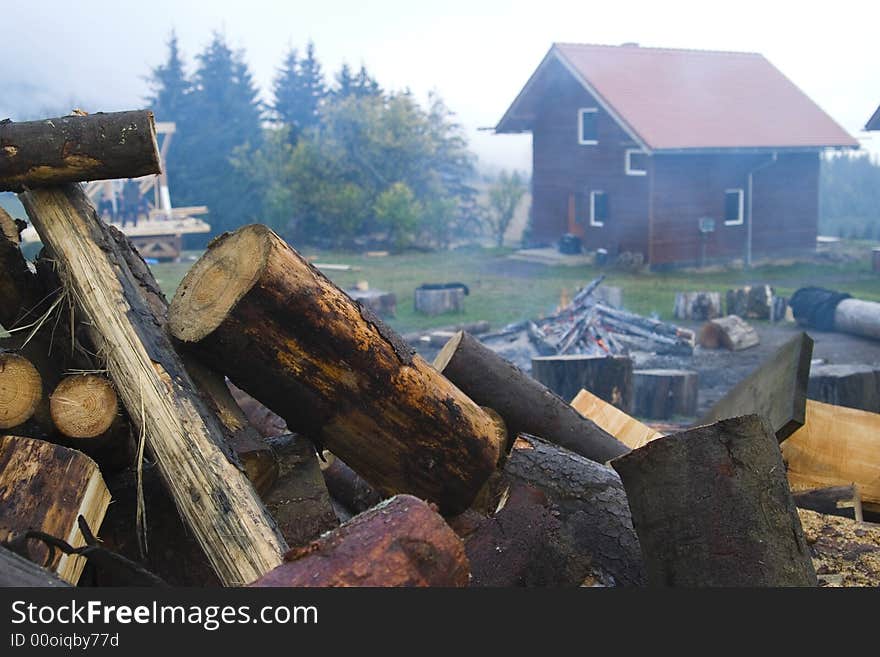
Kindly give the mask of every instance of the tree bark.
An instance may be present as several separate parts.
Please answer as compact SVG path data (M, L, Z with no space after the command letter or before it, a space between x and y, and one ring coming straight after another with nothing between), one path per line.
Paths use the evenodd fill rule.
M811 368L808 389L808 395L810 399L834 405L853 408L880 414L880 368L863 365L819 365Z
M780 443L805 423L806 400L813 345L813 340L804 332L784 345L770 358L717 402L697 424L708 424L718 420L755 413L768 419Z
M639 417L658 419L668 419L674 416L692 417L696 415L698 392L698 372L682 370L637 370L633 372L634 394L633 414Z
M374 315L355 303L264 225L250 225L218 238L184 278L169 309L169 329L180 342L196 344L204 359L223 369L232 381L285 419L289 427L330 449L386 494L407 491L435 502L447 513L465 509L498 463L505 440L490 417L420 358Z
M642 559L622 483L613 470L537 438L523 434L519 436L500 476L493 480L489 515L479 516L470 511L451 522L463 538L471 567L474 586L578 586L589 580L616 586L640 585L644 582Z
M16 191L90 180L130 178L161 173L155 126L152 112L145 110L83 115L76 115L29 122L0 121L0 191Z
M96 464L82 453L43 441L9 435L0 437L0 541L7 541L28 530L38 530L65 541L74 548L86 544L78 525L78 517L82 515L93 532L97 533L110 501L110 496ZM62 555L57 549L48 567L71 584L76 584L86 561L77 555ZM42 543L32 541L28 546L32 560L43 566L49 555L49 549Z
M404 587L427 586L459 587L468 585L469 565L461 541L438 514L422 501L408 495L399 495L356 517L338 529L323 536L307 547L292 550L284 557L286 562L256 582L252 586L315 587Z
M758 334L752 326L736 315L729 315L723 318L713 319L702 326L699 333L699 343L703 348L716 349L720 347L733 351L740 351L757 345L761 342Z
M601 463L626 453L627 447L578 412L536 380L527 375L467 333L459 332L439 353L433 366L479 405L494 409L507 424L508 435L514 437L521 433L537 435L585 457Z
M225 441L219 421L204 404L154 312L140 290L141 284L127 262L124 244L114 239L78 186L70 185L57 188L30 191L20 195L31 221L61 267L60 275L90 324L90 337L106 361L106 367L137 430L142 431L182 516L199 541L221 580L227 584L246 584L278 564L286 546L246 477L229 459L235 460Z
M780 452L768 422L757 415L724 420L657 440L612 462L623 482L643 552L649 585L656 586L697 587L741 586L815 586L817 581L794 503L790 493Z
M577 355L559 355L532 358L532 376L564 400L572 400L581 389L586 389L625 412L630 412L633 397L632 362L630 358L617 356L597 357Z
M728 290L726 294L726 305L727 315L735 315L745 319L772 319L774 294L772 288L767 285L758 285L756 286L747 286L743 288Z

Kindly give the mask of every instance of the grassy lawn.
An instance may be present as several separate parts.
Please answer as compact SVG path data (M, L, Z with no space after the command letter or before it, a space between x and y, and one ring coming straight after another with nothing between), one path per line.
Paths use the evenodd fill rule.
M495 327L523 319L538 317L554 311L563 293L570 297L580 287L602 273L606 273L606 284L622 287L625 308L641 314L656 314L665 319L671 319L675 292L697 290L725 291L730 288L750 284L767 283L773 285L779 294L786 295L805 285L820 285L847 292L858 298L880 301L880 278L871 272L867 257L845 262L776 264L759 266L747 271L740 269L631 273L589 266L575 267L537 265L507 259L510 250L470 249L439 253L414 253L383 257L369 257L360 254L303 249L302 254L314 262L352 265L355 271L325 273L342 288L351 288L359 281L368 281L370 288L394 292L398 300L398 316L389 322L397 330L403 332L487 319ZM470 287L463 314L425 317L414 313L412 300L414 287L431 282L462 282ZM175 264L153 265L153 270L165 292L170 298L192 261Z

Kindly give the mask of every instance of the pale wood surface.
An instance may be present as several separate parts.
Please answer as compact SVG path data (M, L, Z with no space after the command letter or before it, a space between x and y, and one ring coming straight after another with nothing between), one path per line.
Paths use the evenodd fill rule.
M604 430L631 449L636 449L655 439L663 436L663 434L644 424L586 390L581 390L570 404L581 414L591 420Z

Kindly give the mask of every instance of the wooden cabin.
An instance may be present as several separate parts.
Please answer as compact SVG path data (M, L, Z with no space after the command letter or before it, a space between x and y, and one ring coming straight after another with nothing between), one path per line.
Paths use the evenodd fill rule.
M632 44L613 46L554 44L495 128L496 133L532 132L533 160L531 221L533 241L553 245L566 233L578 234L587 250L606 249L611 257L626 252L639 253L652 265L681 264L799 253L816 249L820 154L826 149L858 149L858 142L760 54L647 48Z

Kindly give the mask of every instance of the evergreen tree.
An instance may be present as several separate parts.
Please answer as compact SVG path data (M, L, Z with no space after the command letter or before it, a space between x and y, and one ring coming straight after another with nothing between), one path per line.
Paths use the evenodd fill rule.
M279 120L290 128L288 132L291 143L295 143L304 131L317 125L319 110L327 94L327 90L320 64L316 59L313 42L309 42L305 56L300 58L296 50L292 49L288 52L273 84L273 93L274 97L273 110Z
M335 77L336 86L332 93L333 99L338 99L345 98L353 94L355 79L351 72L351 70L347 63L343 63L341 68Z
M358 73L352 84L352 92L355 96L360 98L370 96L381 96L383 92L377 81L369 75L364 65L362 64Z
M147 100L158 121L181 121L184 117L187 95L192 87L186 76L178 45L178 38L173 30L168 41L168 58L166 63L153 69L149 81L152 88L152 94Z

